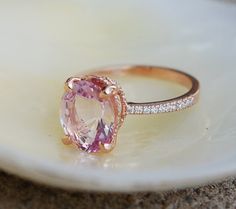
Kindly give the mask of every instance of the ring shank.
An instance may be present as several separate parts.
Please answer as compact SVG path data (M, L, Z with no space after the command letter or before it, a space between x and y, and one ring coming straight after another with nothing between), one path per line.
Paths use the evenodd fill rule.
M127 114L146 114L168 112L177 111L191 106L196 103L199 97L199 88L200 88L198 80L192 76L184 72L170 68L154 66L138 65L132 65L130 66L119 66L104 68L94 73L101 75L107 75L105 76L114 75L138 75L153 78L174 82L179 84L187 88L189 90L185 94L171 99L159 101L148 102L142 103L132 102L128 102L128 107Z

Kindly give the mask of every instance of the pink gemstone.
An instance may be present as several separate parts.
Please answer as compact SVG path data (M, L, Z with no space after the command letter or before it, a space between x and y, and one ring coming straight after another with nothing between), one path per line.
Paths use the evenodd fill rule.
M62 98L61 111L61 123L65 133L79 148L85 151L90 152L100 152L100 143L105 144L111 144L113 141L113 136L114 132L118 125L118 121L117 112L120 106L115 102L115 96L110 96L107 98L102 98L99 96L101 91L104 87L105 83L104 83L96 77L91 77L84 80L75 80L73 84L73 89L66 91Z

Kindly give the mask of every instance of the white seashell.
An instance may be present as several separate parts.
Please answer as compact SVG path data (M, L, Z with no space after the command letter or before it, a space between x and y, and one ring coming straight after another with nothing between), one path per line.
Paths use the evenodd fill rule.
M235 83L236 73L236 45L235 32L236 7L222 2L214 1L192 1L182 0L177 2L153 1L149 3L142 1L132 1L128 4L121 1L106 1L106 5L98 1L64 1L60 4L47 2L46 6L39 2L26 8L25 4L0 2L0 93L1 97L0 108L0 125L1 129L0 144L0 167L12 173L37 181L66 188L117 191L162 190L200 184L230 175L236 175L236 112ZM163 114L155 116L128 116L120 131L116 148L112 153L105 155L92 155L80 152L72 147L63 145L60 139L64 135L59 123L59 106L65 78L87 69L111 64L129 63L154 64L179 68L196 76L201 82L201 98L199 104L187 110L176 113ZM143 100L170 97L184 90L163 82L133 78L123 78L120 82L129 100ZM139 88L133 89L137 84L150 85L155 91Z

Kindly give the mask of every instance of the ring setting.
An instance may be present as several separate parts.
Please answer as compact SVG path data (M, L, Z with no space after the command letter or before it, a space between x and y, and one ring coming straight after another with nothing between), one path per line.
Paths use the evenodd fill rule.
M116 67L112 67L95 71L88 75L71 77L65 81L65 91L62 97L60 112L60 120L65 136L63 139L63 143L67 145L72 144L81 150L90 153L105 153L109 152L115 147L118 131L122 125L126 116L131 115L156 114L181 110L190 107L197 102L199 95L199 82L192 76L183 72L167 68L152 66L120 66ZM113 80L108 77L110 75L116 75L114 74L127 75L138 75L165 80L173 81L185 86L188 90L185 94L171 99L160 101L154 101L142 103L132 102L127 102L122 88Z
M65 84L65 92L62 99L61 110L61 123L66 136L63 141L67 144L73 143L80 149L90 153L91 152L109 152L114 148L118 130L121 126L124 120L124 118L127 112L127 104L122 89L118 86L116 82L107 77L91 75L79 77L72 77L67 80ZM77 107L78 102L78 109Z

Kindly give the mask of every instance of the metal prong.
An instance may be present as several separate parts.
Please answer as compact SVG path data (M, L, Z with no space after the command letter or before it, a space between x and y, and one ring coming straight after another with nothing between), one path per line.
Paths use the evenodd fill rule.
M68 145L72 144L72 140L67 136L66 136L62 138L62 142L66 145Z
M99 145L101 153L107 153L111 151L114 147L114 144L113 143L109 144L104 144L101 142L99 142Z
M69 77L65 83L65 89L66 91L69 90L73 89L73 85L75 81L80 81L81 79L82 78L74 77L70 77L70 79Z
M105 98L111 95L115 95L117 92L118 91L117 86L113 85L111 85L106 87L105 87L101 92L99 96L101 97L99 98Z

